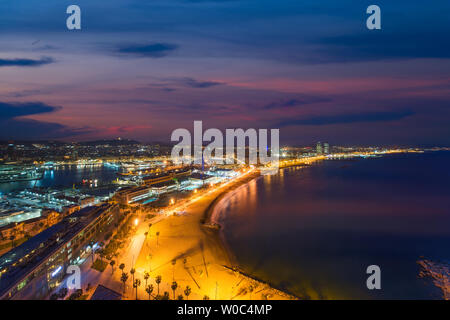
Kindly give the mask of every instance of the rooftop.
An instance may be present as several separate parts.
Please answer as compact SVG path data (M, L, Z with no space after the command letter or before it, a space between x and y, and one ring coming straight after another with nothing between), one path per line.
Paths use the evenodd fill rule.
M152 188L162 188L171 186L176 184L177 183L173 180L169 180L169 181L160 182L152 185Z
M206 180L212 177L212 176L202 173L198 172L194 173L193 172L190 176L191 179Z
M36 267L43 262L61 247L65 245L70 240L83 229L87 226L105 210L112 205L104 204L100 206L87 207L78 211L67 217L60 222L45 230L0 257L0 296L7 292L10 288L24 277Z
M91 297L90 300L121 300L122 296L123 295L119 293L102 285L98 285L95 291Z

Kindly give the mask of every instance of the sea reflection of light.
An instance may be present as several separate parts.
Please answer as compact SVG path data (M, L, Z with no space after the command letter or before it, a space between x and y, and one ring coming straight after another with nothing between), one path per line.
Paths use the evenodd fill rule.
M279 178L281 185L284 185L284 182L285 170L281 169L282 170L279 170L278 178Z
M255 215L257 212L256 208L257 206L257 181L255 180L253 180L248 183L247 201L249 205L250 211L251 213L252 211Z
M272 181L272 175L265 175L264 178L264 189L266 193L271 193Z

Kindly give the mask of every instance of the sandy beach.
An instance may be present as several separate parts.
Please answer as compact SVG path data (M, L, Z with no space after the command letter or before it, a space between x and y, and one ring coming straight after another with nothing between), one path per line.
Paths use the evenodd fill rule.
M238 271L232 253L227 250L222 240L218 229L205 226L204 222L208 223L215 205L221 200L223 196L260 175L258 171L252 171L224 186L199 196L197 200L185 208L185 215L171 216L152 225L135 263L136 271L135 277L141 279L142 285L139 290L139 296L143 298L148 296L144 291L145 283L142 276L145 271L150 272L148 283L154 285L154 294L158 294L158 286L155 282L155 276L161 276L162 280L159 286L159 293L163 294L166 290L172 299L182 295L186 300L185 289L187 285L192 289L188 299L202 299L206 296L211 299L293 299L294 297L272 288L263 282L249 277ZM178 284L174 295L171 285L174 280Z

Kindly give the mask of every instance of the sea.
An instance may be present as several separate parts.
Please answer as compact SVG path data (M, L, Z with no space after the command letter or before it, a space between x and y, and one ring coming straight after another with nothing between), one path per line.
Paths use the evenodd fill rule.
M45 170L42 179L31 181L20 181L5 183L0 183L0 193L3 194L19 191L26 189L39 188L56 188L54 189L70 188L76 185L76 187L83 187L83 180L86 181L84 186L87 190L90 185L90 180L97 180L97 185L100 186L109 184L118 177L117 175L118 169L116 168L100 164L98 165L69 165L59 166Z
M435 152L396 154L373 158L360 158L349 160L326 160L307 167L293 167L280 170L279 174L262 176L239 188L220 202L215 209L214 215L222 227L223 237L244 272L294 294L302 299L442 299L442 292L428 277L421 277L418 261L423 259L446 263L450 260L450 152ZM366 282L371 275L367 268L373 265L379 266L380 289L369 289Z

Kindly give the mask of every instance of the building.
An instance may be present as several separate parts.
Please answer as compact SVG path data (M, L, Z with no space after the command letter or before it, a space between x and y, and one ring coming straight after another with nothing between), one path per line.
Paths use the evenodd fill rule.
M121 300L122 296L122 294L106 287L102 285L98 285L95 291L91 297L90 300Z
M113 198L113 200L117 201L118 203L126 205L149 197L151 196L151 187L147 186L140 186L138 187L128 187L121 189L117 191Z
M151 190L152 188L152 193L156 195L160 195L160 194L178 190L179 186L179 184L173 180L169 180L169 181L162 182L155 184L152 185Z
M329 154L330 152L330 148L328 143L326 141L323 145L323 153L325 154Z
M202 173L198 172L197 172L190 175L190 179L192 183L193 184L201 186L213 183L213 184L218 182L219 179L217 177Z
M83 198L79 198L79 200L78 202L82 209L83 208L87 206L90 206L95 205L97 201L96 200L94 196L86 196Z
M317 155L319 155L323 154L323 150L321 142L317 142L316 147L316 151Z
M61 214L65 216L69 215L81 209L81 207L80 206L76 204L71 204L73 205L69 205L62 207Z
M76 264L83 256L89 255L90 250L89 243L98 239L100 235L111 230L119 217L119 209L117 205L105 204L99 206L89 207L80 210L65 218L60 222L47 229L0 257L0 299L44 299L52 289L59 285L66 274L67 266Z
M213 169L215 170L211 170L207 171L207 174L213 176L219 177L227 179L235 177L239 175L239 172L235 170L227 169Z
M5 243L15 241L19 241L23 238L29 237L35 235L44 229L53 225L60 221L60 216L61 216L58 212L51 210L43 210L41 216L19 222L14 222L0 227L0 245L4 245Z
M175 170L167 172L162 174L158 174L147 176L142 178L142 182L143 184L148 186L159 183L171 180L189 176L191 174L191 170L189 169L185 169L187 170Z

